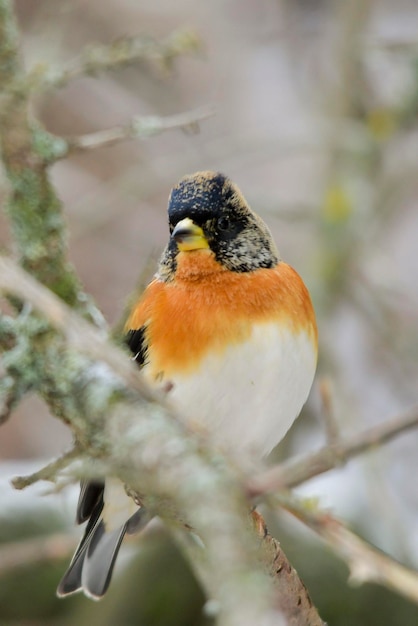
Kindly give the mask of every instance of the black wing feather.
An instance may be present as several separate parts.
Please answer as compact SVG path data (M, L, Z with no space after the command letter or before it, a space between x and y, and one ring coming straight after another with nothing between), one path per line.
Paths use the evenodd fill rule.
M141 328L129 330L126 336L126 342L134 356L133 357L140 367L142 367L145 365L147 358L147 352L148 348L145 335L146 331L146 327L142 326Z
M90 518L98 503L101 501L101 505L103 506L104 481L93 480L91 481L81 481L80 486L80 492L77 506L76 519L77 524L81 524Z

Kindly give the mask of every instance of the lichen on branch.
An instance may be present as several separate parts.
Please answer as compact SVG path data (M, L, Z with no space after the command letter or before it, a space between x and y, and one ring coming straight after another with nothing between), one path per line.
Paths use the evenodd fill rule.
M10 191L6 207L16 248L20 259L21 265L70 305L99 319L90 300L83 294L80 282L66 257L67 245L67 234L60 201L50 181L48 169L51 158L52 139L46 142L47 135L38 122L33 120L29 113L28 93L15 88L24 82L26 78L19 51L19 34L11 1L0 0L0 144L3 163L9 185Z

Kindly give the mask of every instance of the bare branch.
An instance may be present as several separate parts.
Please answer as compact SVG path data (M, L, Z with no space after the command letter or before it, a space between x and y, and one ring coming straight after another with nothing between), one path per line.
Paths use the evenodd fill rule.
M170 69L173 62L177 57L198 52L201 47L201 43L197 35L188 29L179 29L164 40L159 42L149 36L141 35L134 37L126 37L115 41L108 45L97 44L86 47L77 58L72 61L64 68L51 68L43 64L36 65L30 72L27 78L28 85L32 91L62 88L72 81L84 76L96 76L103 72L111 71L135 62L148 61L155 62L162 71L166 71Z
M78 446L75 446L50 463L39 470L27 476L18 476L12 479L12 484L15 489L21 490L41 480L46 481L55 482L58 474L61 471L65 468L77 458L80 457L81 452Z
M331 382L329 378L323 377L319 382L319 389L322 405L322 415L325 426L328 445L336 444L340 438L339 427L333 408L332 397Z
M321 536L348 565L350 570L350 581L354 584L362 584L366 582L373 582L384 586L393 590L401 595L418 604L418 572L409 569L382 552L359 537L351 531L340 521L334 518L330 514L304 507L302 503L294 498L279 497L279 501L284 508L291 513L317 534Z
M181 129L186 132L199 132L199 123L215 114L215 106L204 106L191 111L165 117L153 116L142 116L134 117L127 125L114 127L100 131L83 135L78 137L71 138L67 140L67 150L63 152L60 158L64 158L70 153L78 151L89 150L100 147L109 146L124 140L135 139L144 139L161 133L170 130L177 129Z
M345 464L352 458L362 453L377 447L403 433L418 426L418 405L413 407L396 417L382 424L370 428L339 443L327 446L312 454L296 459L292 459L284 463L271 468L251 479L248 485L249 495L254 498L283 489L292 488L313 477Z

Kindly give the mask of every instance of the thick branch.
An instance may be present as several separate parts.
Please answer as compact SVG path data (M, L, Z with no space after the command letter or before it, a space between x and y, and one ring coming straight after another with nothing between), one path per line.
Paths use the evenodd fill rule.
M0 424L6 422L9 418L12 412L31 387L30 372L23 376L15 376L14 364L18 362L18 368L20 372L25 366L28 360L28 342L25 333L22 335L19 331L20 324L25 324L26 312L24 307L19 316L19 321L8 316L4 315L0 312L0 352L1 356L0 363Z
M294 459L269 469L251 479L248 488L250 496L254 498L283 489L293 488L311 478L337 467L344 465L352 458L369 450L374 449L386 442L403 433L418 426L418 406L414 406L398 416L382 424L370 428L343 441L327 446L312 454L298 459Z
M9 418L13 409L21 398L22 394L21 384L9 376L4 376L0 378L0 425L6 422Z
M286 616L290 618L290 622L302 626L323 626L324 624L320 618L315 607L312 603L309 592L286 556L277 540L270 535L264 520L261 515L254 511L253 518L258 533L261 538L260 551L262 561L273 579L276 593L279 600L279 604Z
M112 370L130 386L142 394L145 399L151 401L160 398L147 387L138 375L138 370L122 352L107 342L107 337L105 333L95 328L67 307L48 289L35 280L8 258L0 256L0 291L10 294L30 304L45 316L51 326L65 335L68 346L81 353L108 365Z
M29 120L27 96L23 93L17 93L15 89L16 84L25 80L26 76L23 69L19 53L19 36L11 0L0 0L0 146L4 165L11 191L7 207L14 239L20 255L21 264L67 302L94 317L99 318L98 313L82 291L78 280L72 268L66 260L66 229L59 200L49 181L47 167L51 154L51 143L39 125Z

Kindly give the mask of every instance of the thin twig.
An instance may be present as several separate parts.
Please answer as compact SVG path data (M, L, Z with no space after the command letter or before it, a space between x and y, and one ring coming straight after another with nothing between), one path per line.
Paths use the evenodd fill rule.
M283 489L293 488L309 479L346 463L350 459L364 452L377 447L406 431L418 427L418 406L413 406L408 410L394 418L382 424L370 428L345 440L333 445L327 446L312 454L301 458L292 459L285 463L273 467L261 473L250 480L248 484L249 495L254 498Z
M107 45L96 44L87 46L80 54L63 68L51 68L44 64L39 64L32 68L27 77L27 83L31 91L42 91L64 87L72 81L84 76L96 76L106 71L111 71L136 62L149 61L156 63L164 71L169 70L174 60L179 56L198 52L201 47L201 43L197 35L188 29L179 29L160 42L148 36L142 35L121 38Z
M127 124L67 139L67 150L63 152L60 158L66 157L69 153L86 150L94 149L100 147L109 146L121 141L132 139L143 139L170 130L181 129L187 132L197 132L199 129L199 123L215 114L215 107L210 105L178 114L164 117L156 116L139 116L135 117Z
M373 582L384 586L393 590L401 595L418 604L418 572L404 566L362 539L350 530L340 521L334 518L328 513L312 509L312 507L304 507L302 502L293 497L280 496L278 500L281 506L297 518L317 534L323 538L343 560L347 562L350 570L350 583L359 585L368 582Z
M18 476L12 479L11 483L16 490L21 490L41 480L46 481L55 482L57 478L57 474L63 469L67 467L72 461L80 456L80 449L76 446L75 446L62 455L39 470L29 475L23 476Z
M321 413L325 427L327 441L329 445L333 445L339 442L340 437L339 426L334 411L332 399L332 395L331 382L329 378L323 377L319 383L319 390L322 407L322 413Z

